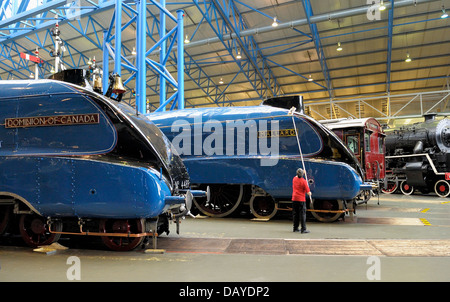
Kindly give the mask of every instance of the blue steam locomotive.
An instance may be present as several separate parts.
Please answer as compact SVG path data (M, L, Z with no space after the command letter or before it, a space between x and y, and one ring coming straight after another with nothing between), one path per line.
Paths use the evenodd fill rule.
M125 251L131 250L141 244L145 238L169 231L169 220L176 220L178 229L178 220L189 212L193 196L205 192L190 191L189 175L181 159L163 133L145 116L139 115L129 106L106 97L84 87L54 80L32 81L0 81L0 202L0 234L19 232L26 243L33 247L50 244L60 238L61 234L101 236L104 244L112 250Z
M243 205L248 205L253 215L259 218L271 218L280 210L289 210L292 191L292 180L298 167L307 170L307 178L312 192L313 202L308 202L309 211L318 221L330 222L338 219L354 207L355 199L362 190L371 190L371 185L363 182L363 173L357 159L336 135L316 121L302 113L302 104L291 97L277 98L258 106L187 109L168 112L155 112L147 115L166 135L180 154L188 170L192 184L203 190L209 185L211 197L209 201L204 198L194 198L194 204L203 214L214 217L224 217L230 215ZM295 103L298 110L287 110Z

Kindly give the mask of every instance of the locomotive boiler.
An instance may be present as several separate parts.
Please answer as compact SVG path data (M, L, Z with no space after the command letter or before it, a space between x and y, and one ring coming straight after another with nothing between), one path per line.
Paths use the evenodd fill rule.
M405 126L385 130L387 136L385 141L386 147L387 190L384 190L385 193L392 193L399 187L401 192L406 195L412 194L416 188L423 193L434 192L441 197L447 197L450 193L450 186L449 182L450 170L450 120L446 118L437 121L435 113L424 116L426 121Z
M313 196L313 202L308 202L308 211L319 221L329 222L337 220L353 207L354 200L361 190L371 189L371 185L363 182L363 173L357 159L342 143L336 135L313 119L297 111L278 108L284 99L273 100L277 107L266 105L243 107L196 108L165 112L155 112L147 115L167 136L181 156L189 172L192 183L203 189L209 184L211 195L210 201L194 197L194 204L205 215L216 217L224 217L230 215L242 206L248 206L252 214L258 218L271 218L280 210L286 210L291 206L292 180L297 169L301 167L306 170L308 180ZM289 108L293 103L285 103Z
M112 250L127 251L139 246L145 238L154 238L158 233L169 232L169 220L177 220L189 212L193 194L190 190L189 176L185 166L169 141L151 121L127 105L80 86L53 80L15 81L0 81L0 204L0 234L10 234L19 233L27 244L33 247L51 244L63 234L101 236L104 244Z

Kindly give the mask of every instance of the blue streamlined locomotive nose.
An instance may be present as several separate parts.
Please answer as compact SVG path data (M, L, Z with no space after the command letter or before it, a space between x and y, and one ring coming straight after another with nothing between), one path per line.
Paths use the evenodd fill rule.
M206 192L198 191L190 192L190 183L186 168L169 141L159 129L145 116L137 116L132 108L76 85L52 80L36 81L0 81L0 185L0 212L21 215L19 227L26 242L33 246L51 243L62 233L99 234L107 246L116 250L129 250L137 246L147 236L169 231L168 220L188 214L193 195L202 196ZM0 216L1 233L5 231L9 215ZM128 240L114 240L128 233Z

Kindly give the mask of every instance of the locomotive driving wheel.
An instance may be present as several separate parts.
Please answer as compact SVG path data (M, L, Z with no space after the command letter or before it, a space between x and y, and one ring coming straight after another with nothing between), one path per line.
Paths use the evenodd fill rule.
M344 204L342 200L315 200L310 206L312 215L318 220L322 222L333 222L340 218L343 214L342 210L344 209Z
M450 193L450 184L445 180L439 180L435 183L434 190L435 188L435 193L440 197L447 197Z
M275 200L269 195L265 196L252 196L250 200L250 209L253 215L257 218L269 219L273 217L277 212L277 208Z
M207 216L219 218L228 216L236 210L241 203L244 191L243 185L215 184L209 185L211 194L210 195L210 200L208 201L206 197L198 198L194 198L194 203L198 210Z
M26 244L34 248L39 246L48 245L59 240L61 234L50 233L49 226L46 222L45 218L39 215L35 214L23 214L20 218L19 223L19 227L20 233L22 237ZM62 223L58 222L52 222L52 231L62 231Z
M382 185L381 191L386 194L390 194L394 193L397 189L398 188L398 184L395 178L387 178L386 182L386 188L383 186Z
M400 189L403 194L406 195L411 195L414 191L414 187L410 185L405 181L402 181L400 185Z
M142 233L145 228L143 219L101 219L99 226L99 232L104 233L115 233L123 235L124 234L135 234ZM130 251L134 249L142 243L145 237L144 236L140 237L114 236L112 235L110 236L106 235L101 237L103 242L106 246L112 250L117 251Z

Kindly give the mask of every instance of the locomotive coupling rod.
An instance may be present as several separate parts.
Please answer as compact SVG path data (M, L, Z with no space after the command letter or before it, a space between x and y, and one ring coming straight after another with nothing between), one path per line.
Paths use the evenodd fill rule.
M307 209L307 211L314 212L330 213L344 213L349 211L347 210L321 210Z
M157 237L159 235L156 233L150 232L138 233L134 234L128 233L114 233L94 232L88 232L90 231L82 232L84 231L78 232L72 232L52 231L51 228L51 224L49 227L49 232L52 233L56 234L73 235L96 236L100 236L119 237L129 237L134 238L138 237L155 236ZM80 228L81 230L81 225Z
M332 213L343 213L348 212L348 209L344 210L321 210L307 209L307 211L314 212ZM276 208L277 210L292 211L292 208L281 208L278 207Z

